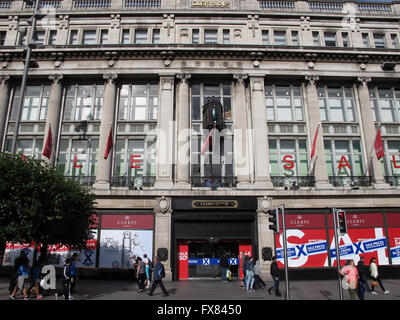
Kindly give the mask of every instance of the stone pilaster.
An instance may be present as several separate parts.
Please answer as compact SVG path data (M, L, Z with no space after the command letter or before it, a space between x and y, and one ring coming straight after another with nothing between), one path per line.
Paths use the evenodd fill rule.
M61 110L62 94L62 85L61 81L63 78L63 74L50 74L48 79L52 80L50 95L46 120L46 124L44 137L43 144L43 151L45 147L49 131L49 128L51 128L52 136L52 145L53 145L51 154L50 159L43 156L43 160L54 166L56 158L56 146L58 135L59 126Z
M177 170L176 175L176 187L186 189L190 188L190 181L189 177L190 167L189 169L190 161L190 111L189 113L190 105L190 101L189 86L188 82L191 76L189 73L181 73L176 75L180 81L177 90L177 111L176 115L177 123L177 147L176 166Z
M154 252L153 256L156 256L158 249L162 248L166 248L168 251L168 256L167 261L161 261L164 265L166 277L164 278L168 281L172 281L171 258L171 226L172 220L171 215L172 213L171 198L162 197L157 199L157 204L155 210L155 219L154 242Z
M104 74L103 77L106 81L104 92L104 97L101 115L100 136L99 142L98 165L96 179L96 183L94 184L94 188L99 189L110 189L110 179L112 167L112 149L110 152L106 160L104 157L110 130L113 130L113 139L115 140L113 127L116 102L116 93L117 89L116 80L118 75L114 73Z
M366 152L367 153L366 166L369 172L365 172L364 174L372 176L374 187L379 189L383 188L387 188L390 186L385 182L381 163L377 158L374 149L373 151L377 131L375 128L373 113L371 106L370 95L369 96L368 84L372 79L368 77L358 77L358 94L360 105L360 109L362 128L364 136Z
M157 151L157 156L156 177L155 188L160 189L170 189L173 187L172 176L172 162L173 148L174 134L173 111L174 89L174 75L160 75L160 99L158 117Z
M5 132L6 124L7 113L9 101L9 81L10 77L11 76L2 74L1 76L0 74L0 142L3 141L3 136Z
M320 124L318 131L314 158L311 160L310 169L312 169L311 173L314 173L315 179L315 189L332 189L332 185L329 183L326 164L323 135L323 130L321 122L317 89L316 84L320 77L313 75L305 75L306 84L306 88L308 116L310 149L308 154L311 154L311 149L318 126Z
M269 163L269 153L266 116L266 104L264 88L264 76L256 75L250 77L251 105L252 127L253 151L253 155L255 163L254 179L255 178L254 188L261 189L274 189L271 181L268 163Z
M248 117L250 113L248 104L246 100L246 92L245 81L249 76L246 74L234 74L233 77L236 81L234 89L233 117L234 129L234 159L235 173L238 181L237 188L248 188L251 180L250 175L250 160L248 136L249 132L248 127Z
M274 247L274 232L268 228L269 223L268 220L268 210L272 210L272 199L266 196L257 198L258 207L257 210L257 226L259 243L258 246L258 255L261 269L263 277L265 278L269 276L270 278L270 269L271 261L263 261L262 254L262 249L268 247L272 248L273 255L275 254Z

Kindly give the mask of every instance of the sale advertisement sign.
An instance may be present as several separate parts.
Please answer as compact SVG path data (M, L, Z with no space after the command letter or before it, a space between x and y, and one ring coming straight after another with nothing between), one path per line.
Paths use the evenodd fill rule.
M189 255L188 250L188 245L187 241L179 241L178 244L178 252L177 256L178 260L177 262L178 272L178 278L181 279L187 279L188 277L188 259Z
M323 229L286 229L288 263L289 267L322 267L327 257L327 250L326 231ZM278 264L279 268L284 266L283 233L276 235L276 249Z
M14 243L10 242L6 242L6 246L3 258L3 266L13 266L14 264L15 259L19 257L21 253L21 251L24 251L29 260L31 266L33 260L34 246L29 244Z
M400 228L388 228L388 231L390 246L392 260L392 264L395 265L400 265Z
M389 265L388 253L387 249L388 247L386 238L384 228L380 227L375 228L348 229L348 233L338 236L339 246L339 253L341 261L344 260L354 260L355 264L359 262L360 255L364 256L366 264L374 257L376 258L379 265ZM329 230L331 262L331 265L337 265L336 260L336 250L333 230ZM323 266L328 266L328 261L326 260Z

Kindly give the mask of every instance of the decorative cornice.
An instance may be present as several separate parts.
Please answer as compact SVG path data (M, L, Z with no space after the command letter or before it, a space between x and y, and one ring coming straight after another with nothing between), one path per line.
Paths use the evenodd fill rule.
M369 82L371 82L371 77L361 76L357 78L358 83L360 86L364 86L367 87Z
M50 74L49 77L49 79L53 81L54 84L59 84L62 79L63 79L63 75L61 74Z
M187 73L177 73L176 75L177 79L178 79L183 83L187 83L191 77L191 74Z
M237 80L237 83L243 85L245 81L249 77L248 74L233 74L233 79Z
M317 81L319 80L319 76L315 75L305 75L305 80L309 86L310 85L315 86Z

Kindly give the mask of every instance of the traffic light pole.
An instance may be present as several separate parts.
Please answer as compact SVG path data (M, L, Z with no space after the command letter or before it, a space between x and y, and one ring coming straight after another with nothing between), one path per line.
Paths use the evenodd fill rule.
M335 246L336 252L337 269L338 273L338 280L339 294L340 300L343 300L343 289L341 285L340 272L341 267L340 260L339 240L338 239L338 226L337 213L336 208L332 208L333 221L334 229Z
M283 239L284 259L285 272L285 276L286 296L286 300L290 300L289 284L288 267L287 245L286 236L285 216L285 209L283 203L280 208L282 213L282 221Z

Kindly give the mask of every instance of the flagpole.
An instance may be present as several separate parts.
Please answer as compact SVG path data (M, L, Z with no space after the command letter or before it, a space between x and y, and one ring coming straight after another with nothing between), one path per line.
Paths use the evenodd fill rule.
M364 176L366 176L366 173L369 171L371 162L372 162L372 152L374 149L375 144L378 132L379 132L381 124L379 122L378 124L378 131L377 129L375 137L374 142L371 147L371 149L368 155L367 162L367 166L365 171L363 175Z

